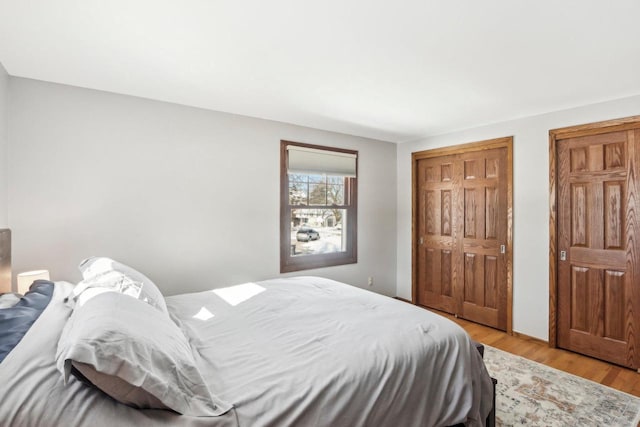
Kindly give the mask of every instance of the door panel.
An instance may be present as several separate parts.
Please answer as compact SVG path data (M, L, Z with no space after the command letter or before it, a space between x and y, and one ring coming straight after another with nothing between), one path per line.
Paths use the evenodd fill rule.
M454 275L452 257L452 252L454 248L453 209L453 158L445 156L444 158L431 159L421 161L418 170L418 233L423 243L418 246L417 266L418 274L418 304L451 313L455 313L454 285L453 281Z
M422 243L417 244L417 300L418 304L452 313L467 319L505 330L507 326L507 298L508 292L506 255L500 252L501 245L507 245L508 223L507 163L508 155L506 147L487 149L481 149L422 159L417 162L417 237Z
M464 235L462 239L462 246L465 257L464 279L465 295L460 311L461 317L504 330L506 329L506 294L504 290L506 282L505 269L499 264L504 264L505 258L500 252L500 245L505 244L507 231L506 148L461 153L460 158L464 165L464 176L462 182L464 193Z
M639 133L636 129L557 140L558 178L558 251L566 253L566 259L558 260L557 346L637 369L638 359L634 335L638 308L638 293L636 289L638 282L638 221L640 202L637 193L637 175L638 153L636 143Z

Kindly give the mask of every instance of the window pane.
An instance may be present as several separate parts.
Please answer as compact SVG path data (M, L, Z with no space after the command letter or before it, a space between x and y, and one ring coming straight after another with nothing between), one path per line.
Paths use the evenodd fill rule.
M288 175L289 179L289 182L297 182L304 183L306 184L308 180L308 176L303 174L290 174Z
M295 206L304 205L329 206L345 204L345 177L317 175L289 174L289 204Z
M289 205L308 205L308 195L307 186L306 182L290 181L289 186Z
M326 205L327 199L327 189L326 184L309 184L309 205Z
M291 256L300 256L316 254L322 254L346 251L346 209L297 209L292 211L291 238Z
M307 176L310 183L326 183L326 176L324 175L305 175Z
M327 205L344 205L344 184L331 184L327 186Z

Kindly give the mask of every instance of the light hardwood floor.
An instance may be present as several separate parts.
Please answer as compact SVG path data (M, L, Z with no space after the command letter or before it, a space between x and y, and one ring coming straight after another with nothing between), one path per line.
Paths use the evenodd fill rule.
M640 397L640 374L635 371L575 353L555 348L549 348L547 343L530 338L511 336L501 331L460 319L455 318L447 314L433 310L437 314L445 316L462 326L473 339L485 344L570 373L602 384L633 395Z

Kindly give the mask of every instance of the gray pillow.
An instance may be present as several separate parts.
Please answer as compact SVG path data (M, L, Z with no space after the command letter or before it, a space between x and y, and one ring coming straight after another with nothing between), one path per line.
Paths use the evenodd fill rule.
M121 273L124 277L135 283L141 284L141 292L138 298L156 307L168 315L166 303L162 294L156 285L146 276L140 272L126 265L106 257L91 257L82 261L78 267L82 275L84 280L78 284L74 293L76 297L87 288L98 287L103 287L100 283L105 276L113 276L113 272ZM81 286L87 284L89 286Z
M97 295L75 309L64 328L58 344L56 358L58 369L63 373L66 384L73 367L98 388L120 402L139 408L168 408L182 414L193 416L218 416L228 411L232 406L222 401L212 394L197 368L189 343L179 328L164 314L144 302L116 292L108 292Z

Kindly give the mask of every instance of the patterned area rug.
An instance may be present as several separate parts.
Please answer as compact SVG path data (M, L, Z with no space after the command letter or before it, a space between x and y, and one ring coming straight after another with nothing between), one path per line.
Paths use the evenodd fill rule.
M498 380L496 391L496 425L501 426L527 425L532 426L637 426L640 419L640 399L630 395L599 384L485 345L485 363L491 376Z

